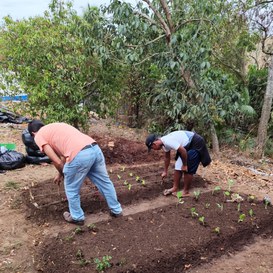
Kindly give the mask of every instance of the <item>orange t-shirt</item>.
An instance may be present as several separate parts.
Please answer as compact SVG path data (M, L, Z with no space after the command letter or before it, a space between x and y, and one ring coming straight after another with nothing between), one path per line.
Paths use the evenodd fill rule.
M51 123L40 128L40 129L35 136L34 141L43 153L43 145L49 144L58 156L66 157L66 162L71 162L74 158L79 152L83 148L87 145L91 144L96 141L88 135L84 134L74 127L65 123Z

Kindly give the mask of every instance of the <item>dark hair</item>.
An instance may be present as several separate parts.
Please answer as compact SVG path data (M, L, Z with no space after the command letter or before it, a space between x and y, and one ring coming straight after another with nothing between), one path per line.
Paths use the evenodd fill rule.
M33 132L38 132L40 128L44 126L44 124L39 120L35 120L35 119L31 121L28 125L28 130L31 135L32 135Z

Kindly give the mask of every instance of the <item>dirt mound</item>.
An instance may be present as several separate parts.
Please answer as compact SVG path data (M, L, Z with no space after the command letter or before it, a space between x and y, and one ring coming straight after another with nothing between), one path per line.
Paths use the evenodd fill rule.
M114 163L123 164L132 164L146 162L156 161L161 159L165 156L162 151L157 152L151 151L149 154L145 144L141 142L137 142L135 141L122 138L112 137L105 136L103 137L96 135L91 136L97 141L101 148L104 154L105 158L107 164L116 164Z

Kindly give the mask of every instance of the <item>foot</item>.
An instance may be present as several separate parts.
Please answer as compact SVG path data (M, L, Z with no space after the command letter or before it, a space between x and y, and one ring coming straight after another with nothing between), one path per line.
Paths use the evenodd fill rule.
M172 195L176 197L177 197L177 191L172 188L170 189L166 189L163 191L163 195L165 196Z
M118 218L123 216L123 213L121 212L117 214L112 212L111 210L110 212L110 216L114 218Z
M74 220L70 214L69 212L64 212L63 215L64 219L66 222L78 225L84 225L84 220Z

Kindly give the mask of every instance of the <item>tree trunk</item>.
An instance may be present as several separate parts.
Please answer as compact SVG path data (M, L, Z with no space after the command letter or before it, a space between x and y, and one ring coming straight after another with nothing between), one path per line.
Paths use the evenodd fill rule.
M268 77L266 91L264 96L264 100L263 104L262 111L259 123L257 139L256 144L256 148L255 155L257 158L261 158L263 156L266 142L267 134L267 130L268 124L270 117L272 104L273 92L273 57L271 57L271 59L269 63L268 73Z
M218 155L220 151L218 138L215 127L214 127L213 123L211 123L210 128L211 132L212 144L212 149L213 153L217 155L217 153Z

